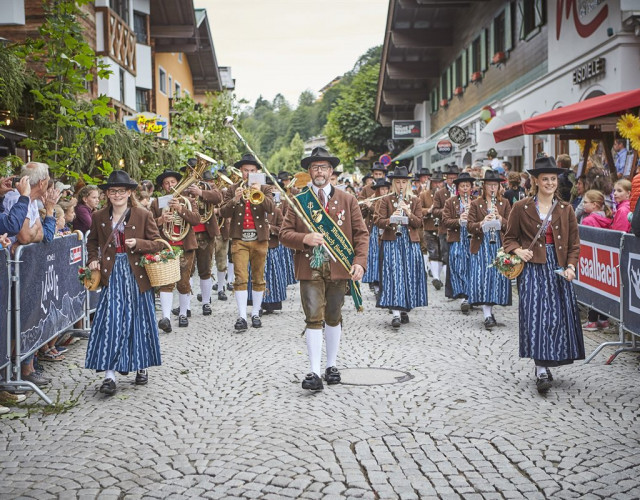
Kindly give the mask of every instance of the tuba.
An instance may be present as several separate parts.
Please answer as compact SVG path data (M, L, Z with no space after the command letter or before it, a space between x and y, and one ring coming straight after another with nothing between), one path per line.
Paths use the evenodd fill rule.
M201 198L199 196L197 203L198 210L200 215L200 222L204 224L210 220L213 215L213 207L211 203L206 202ZM207 182L203 181L198 181L197 183L198 187L204 191L211 190L211 186Z
M205 170L210 169L212 165L216 163L213 159L196 151L195 155L197 160L195 168L189 168L182 179L173 189L173 196L180 201L180 204L188 211L192 210L191 202L186 197L182 196L182 192L190 186L200 180ZM186 236L191 227L178 213L169 208L165 208L174 215L170 221L163 224L161 230L162 234L170 241L174 242L183 240Z

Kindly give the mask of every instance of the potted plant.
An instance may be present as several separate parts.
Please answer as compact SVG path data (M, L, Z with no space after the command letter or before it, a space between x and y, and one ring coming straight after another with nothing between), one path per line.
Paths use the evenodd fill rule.
M477 71L471 74L471 76L470 81L473 83L477 83L481 82L483 76L481 71Z
M448 106L449 102L447 99L443 98L440 102L440 107L445 108Z
M506 53L501 51L496 53L495 53L492 59L492 64L495 65L499 65L506 61Z
M463 87L461 86L459 86L454 89L453 94L456 96L462 96L464 91Z

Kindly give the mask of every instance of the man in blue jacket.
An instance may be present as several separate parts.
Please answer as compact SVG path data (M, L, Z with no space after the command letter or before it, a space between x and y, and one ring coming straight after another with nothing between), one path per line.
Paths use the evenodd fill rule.
M17 235L20 231L24 223L29 208L31 188L28 176L24 176L17 182L15 187L19 194L19 198L9 211L0 214L0 235L5 234L10 237Z

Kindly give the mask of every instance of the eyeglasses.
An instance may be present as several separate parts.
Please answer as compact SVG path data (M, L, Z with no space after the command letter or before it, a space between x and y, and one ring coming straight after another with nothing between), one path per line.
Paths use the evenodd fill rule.
M124 195L129 191L126 189L109 189L107 192L108 194L113 195L120 195L120 196Z
M314 172L323 171L325 172L329 171L332 167L329 165L322 165L320 166L316 165L310 167L309 170Z

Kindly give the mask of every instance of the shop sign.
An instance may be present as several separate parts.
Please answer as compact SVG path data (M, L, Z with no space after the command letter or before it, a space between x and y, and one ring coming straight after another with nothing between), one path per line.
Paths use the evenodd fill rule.
M573 84L578 85L582 83L605 73L605 59L601 57L589 61L573 70Z
M148 112L144 112L133 116L124 116L123 121L127 129L134 130L141 133L150 134L157 134L162 132L167 125L167 120L153 113Z
M422 138L422 122L418 120L419 121L399 120L392 120L392 138L396 140L399 139L407 139Z
M451 126L448 131L448 135L451 140L452 141L457 144L461 144L467 141L468 137L466 131L462 128L458 126Z
M436 148L437 152L441 155L450 155L453 150L453 146L451 141L445 139L440 141L436 144Z

